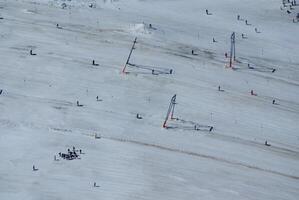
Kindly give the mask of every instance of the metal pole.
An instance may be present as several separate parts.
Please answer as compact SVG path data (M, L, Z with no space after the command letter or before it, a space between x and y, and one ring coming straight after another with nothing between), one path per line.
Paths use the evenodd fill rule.
M172 106L173 104L172 108L171 119L175 119L174 118L173 115L174 117L174 113L176 102L175 103L176 100L176 95L174 95L172 99Z
M233 44L233 48L234 62L236 60L235 49L235 32L233 32L233 42L232 40Z
M229 66L232 67L232 61L233 57L235 62L235 32L233 32L231 36L231 42L230 57L230 62Z

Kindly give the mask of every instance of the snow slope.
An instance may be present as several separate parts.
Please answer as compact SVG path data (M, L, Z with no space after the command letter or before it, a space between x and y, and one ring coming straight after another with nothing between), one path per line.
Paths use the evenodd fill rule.
M293 23L292 19L299 10L299 5L288 15L285 9L280 11L281 1L268 0L252 1L165 0L75 0L70 1L56 0L0 0L0 61L0 89L4 90L0 97L0 200L35 199L207 199L297 199L299 195L299 56L299 23ZM135 37L139 38L130 60L132 64L175 70L173 74L152 75L151 71L128 66L129 75L121 73ZM170 98L177 93L176 117L187 122L172 121L181 128L173 129L162 129ZM83 150L81 159L69 161L65 160L54 161L53 156L74 146ZM235 70L224 67L229 62L223 55L230 49L230 34L236 32L236 54L238 62L234 63ZM214 126L213 132L192 130L193 123ZM32 49L38 55L32 56L28 53ZM101 135L101 139L94 139L94 133ZM137 113L141 114L142 120L135 119ZM246 67L248 63L256 69L251 70ZM249 95L252 89L258 96ZM92 66L94 59L100 66ZM218 84L225 91L219 93ZM34 164L39 171L31 171ZM95 181L101 187L92 187ZM213 15L206 15L206 8ZM242 39L242 32L249 38ZM266 139L271 146L264 146ZM76 101L84 106L76 107ZM278 105L271 104L274 98ZM270 72L272 68L277 69L275 73ZM96 102L96 95L102 100ZM190 54L193 49L197 55ZM251 24L246 26L245 19ZM255 33L256 27L261 33ZM238 13L242 20L237 20ZM62 9L63 2L67 6ZM57 23L61 29L56 28Z

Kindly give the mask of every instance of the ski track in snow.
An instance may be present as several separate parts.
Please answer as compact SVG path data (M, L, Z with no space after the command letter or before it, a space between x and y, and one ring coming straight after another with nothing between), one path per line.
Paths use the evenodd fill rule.
M255 170L262 171L269 173L286 177L291 178L296 180L299 179L299 177L286 174L271 170L267 169L265 169L255 166L250 165L243 163L231 161L218 157L211 156L203 154L187 151L182 150L168 147L163 146L155 144L151 144L138 141L131 140L125 139L116 138L108 137L103 136L102 138L121 142L125 142L143 146L155 148L162 150L170 151L172 152L199 157L213 160L230 164L235 165L236 165L248 168Z

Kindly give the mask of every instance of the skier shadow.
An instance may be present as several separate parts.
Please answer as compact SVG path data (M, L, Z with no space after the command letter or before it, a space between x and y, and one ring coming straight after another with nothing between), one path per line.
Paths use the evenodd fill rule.
M266 73L270 73L269 72L273 73L277 70L275 68L265 67L256 67L258 68L252 67L253 68L249 68L255 71Z
M277 71L277 69L269 67L262 67L250 66L246 68L237 67L233 67L233 70L240 71L238 70L244 71L248 70L251 71L255 71L265 73L273 73Z
M181 119L177 119L176 117L175 121L177 122L172 121L166 128L169 129L181 130L192 131L192 130L197 131L202 131L211 132L214 128L213 126L207 125L203 125L190 121L183 120Z
M127 73L133 74L137 74L135 75L142 74L148 74L157 75L164 74L169 75L173 73L173 69L172 69L157 67L142 65L135 64L129 63L128 62L128 66L132 68L133 69L137 69L137 71L131 71Z

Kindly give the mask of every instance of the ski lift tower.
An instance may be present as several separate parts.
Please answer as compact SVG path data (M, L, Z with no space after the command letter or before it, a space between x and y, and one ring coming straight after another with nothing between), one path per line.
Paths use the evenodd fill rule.
M128 73L125 71L128 64L129 64L130 58L134 49L135 49L135 45L137 41L137 37L135 37L135 39L133 43L133 45L131 49L128 57L124 67L123 68L122 73Z
M236 59L235 52L235 32L233 32L231 36L231 43L230 56L230 60L229 67L232 68L232 65L233 61L237 60Z
M174 117L174 111L176 103L176 93L171 99L169 107L167 113L165 120L163 124L163 128L167 128L167 124L166 126L168 120L171 119L171 120L173 119L177 119L175 118Z

